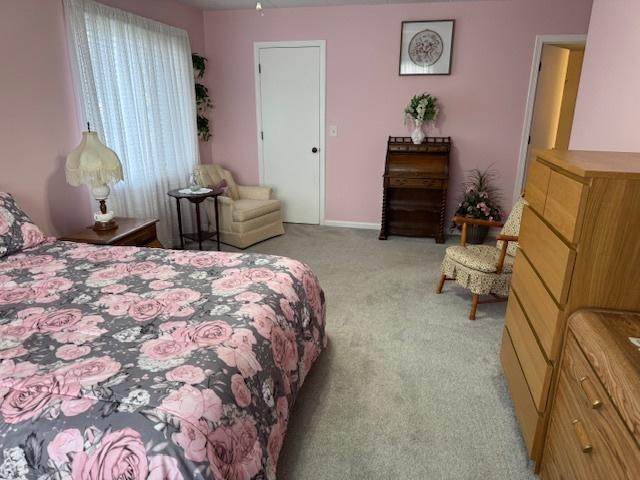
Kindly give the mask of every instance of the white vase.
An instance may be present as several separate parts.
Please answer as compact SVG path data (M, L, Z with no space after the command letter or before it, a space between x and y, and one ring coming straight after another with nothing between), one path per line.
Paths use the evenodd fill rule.
M411 135L412 140L414 144L421 144L423 140L425 137L425 135L423 131L423 123L418 121L415 121L415 127Z

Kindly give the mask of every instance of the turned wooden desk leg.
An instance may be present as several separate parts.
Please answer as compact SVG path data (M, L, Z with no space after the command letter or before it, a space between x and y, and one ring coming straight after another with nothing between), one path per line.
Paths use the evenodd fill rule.
M181 213L180 199L176 197L177 209L177 216L179 229L179 233L181 249L184 250L185 246L184 247L184 242L182 226Z
M475 320L476 316L477 306L478 306L479 296L478 294L474 294L472 298L472 303L470 312L469 316L469 320Z
M439 280L439 281L436 292L438 294L442 293L442 290L446 280L446 275L444 274L442 274Z

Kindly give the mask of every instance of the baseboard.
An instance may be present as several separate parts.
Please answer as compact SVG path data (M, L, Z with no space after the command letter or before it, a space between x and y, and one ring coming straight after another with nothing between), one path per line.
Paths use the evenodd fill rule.
M325 226L361 229L366 229L379 230L380 228L380 223L358 222L348 221L330 220L326 220L322 223Z

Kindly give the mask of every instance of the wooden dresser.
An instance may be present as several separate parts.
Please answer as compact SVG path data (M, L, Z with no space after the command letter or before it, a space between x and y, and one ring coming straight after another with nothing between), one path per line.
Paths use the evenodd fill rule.
M640 310L640 154L569 151L538 151L536 159L530 164L525 191L529 206L524 209L519 238L519 251L515 261L501 350L501 361L516 413L529 454L539 468L563 343L568 316L577 309L589 307L629 310Z
M444 232L446 201L448 182L449 158L451 143L450 137L426 137L422 144L415 145L408 137L389 137L386 158L383 187L383 200L380 239L384 240L391 234L425 237L435 237L437 243L444 243Z
M542 460L541 476L543 480L577 479L586 480L640 479L640 347L632 343L631 337L640 341L640 313L631 313L591 310L582 310L573 315L570 320L556 394L554 399L549 427Z

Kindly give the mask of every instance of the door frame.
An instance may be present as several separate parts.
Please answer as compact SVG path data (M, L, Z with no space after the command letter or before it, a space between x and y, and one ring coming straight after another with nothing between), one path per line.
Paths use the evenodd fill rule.
M537 35L534 46L529 83L524 115L524 123L522 131L513 196L513 203L515 204L523 191L528 147L528 141L532 124L538 78L539 66L541 60L543 44L555 44L560 45L565 44L586 43L587 35L583 34L567 34L563 35Z
M320 78L319 81L320 88L319 97L320 103L319 110L320 114L319 125L319 216L318 220L320 225L325 225L325 129L326 107L326 40L312 40L310 41L288 41L266 42L254 42L254 70L256 109L256 122L257 126L256 137L258 152L259 180L260 184L263 185L264 175L264 164L261 134L262 130L261 89L259 66L259 50L265 48L288 48L319 47L320 62L319 71Z

